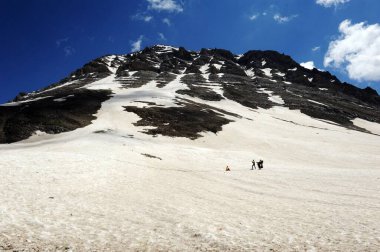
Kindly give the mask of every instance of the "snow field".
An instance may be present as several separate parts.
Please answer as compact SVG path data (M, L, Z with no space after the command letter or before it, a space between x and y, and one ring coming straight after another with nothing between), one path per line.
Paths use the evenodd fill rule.
M229 100L207 101L186 96L186 98L237 114L242 117L225 116L235 121L224 126L219 134L205 133L203 137L193 141L185 138L153 137L142 133L143 127L132 126L140 118L133 113L125 112L122 106L150 106L137 101L147 101L166 106L174 106L175 90L186 88L179 76L160 90L153 81L140 88L122 89L112 76L89 85L93 89L111 88L115 96L104 103L92 125L75 131L52 136L40 133L21 143L0 146L0 248L27 249L87 251L163 250L174 251L212 250L221 251L360 251L376 251L380 245L380 169L380 145L379 136L349 130L311 118L299 112L278 106L268 110L253 110ZM375 133L380 132L379 125L357 119L353 122ZM264 170L250 171L252 158L264 160ZM231 166L231 172L224 172L225 165ZM163 159L149 158L141 154L147 154ZM102 129L105 133L94 133Z

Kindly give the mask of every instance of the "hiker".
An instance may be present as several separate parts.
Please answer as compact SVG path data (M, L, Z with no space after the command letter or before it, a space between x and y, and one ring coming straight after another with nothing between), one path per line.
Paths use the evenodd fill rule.
M228 165L226 167L226 171L230 171L230 169Z
M263 169L263 160L259 160L261 161L257 162L258 166L259 171L260 170Z
M252 166L251 170L252 170L256 169L255 160L252 160Z

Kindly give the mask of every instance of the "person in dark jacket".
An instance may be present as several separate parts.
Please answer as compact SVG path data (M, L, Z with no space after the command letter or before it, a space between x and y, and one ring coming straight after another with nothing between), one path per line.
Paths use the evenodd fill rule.
M252 160L252 166L251 170L252 170L256 169L255 160Z
M257 162L258 166L259 171L260 170L263 169L263 160L259 160L261 161Z

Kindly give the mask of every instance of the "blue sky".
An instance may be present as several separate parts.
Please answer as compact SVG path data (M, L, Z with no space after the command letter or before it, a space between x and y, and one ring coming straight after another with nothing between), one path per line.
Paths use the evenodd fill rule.
M90 60L106 54L124 54L149 45L158 44L166 44L180 46L193 50L204 48L225 48L237 54L253 49L274 50L290 55L299 63L312 61L317 68L327 70L338 76L342 80L363 87L370 85L380 92L380 1L376 0L127 0L58 0L0 0L0 83L1 87L0 102L4 102L12 98L20 91L32 91L58 81Z

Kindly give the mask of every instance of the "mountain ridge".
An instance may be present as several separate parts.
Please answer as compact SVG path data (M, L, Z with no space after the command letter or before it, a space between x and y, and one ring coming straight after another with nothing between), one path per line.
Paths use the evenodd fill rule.
M220 121L221 125L214 125L213 129L207 127L213 120L209 120L197 131L189 132L195 125L191 123L182 129L184 125L172 123L178 119L170 113L188 114L193 121L198 117L193 115L197 109L203 108L209 112L199 116L203 119L216 111L216 107L211 109L202 103L187 102L187 98L195 98L204 101L220 101L228 99L252 109L264 108L269 109L275 106L283 106L293 110L299 110L303 113L319 120L325 120L347 128L369 133L368 131L353 124L352 119L359 118L380 124L380 98L376 91L369 87L362 89L341 81L335 76L317 69L306 69L296 62L290 56L269 50L265 51L251 50L242 55L235 55L226 49L202 49L198 52L164 45L155 45L135 53L124 55L107 55L93 60L76 70L60 81L38 91L17 96L13 101L0 107L0 143L9 143L23 140L31 136L37 130L53 134L69 131L89 125L104 101L112 98L113 94L107 87L101 90L87 90L86 86L111 76L123 88L139 88L153 81L161 88L176 80L184 85L175 92L177 106L188 107L183 112L176 109L166 112L164 108L159 109L124 106L126 110L143 117L139 125L158 127L158 130L149 131L152 135L187 136L195 140L203 130L216 133L225 122L220 115L212 118ZM157 120L163 116L172 121L169 127L147 120L144 116L153 117ZM229 113L225 111L220 114Z

